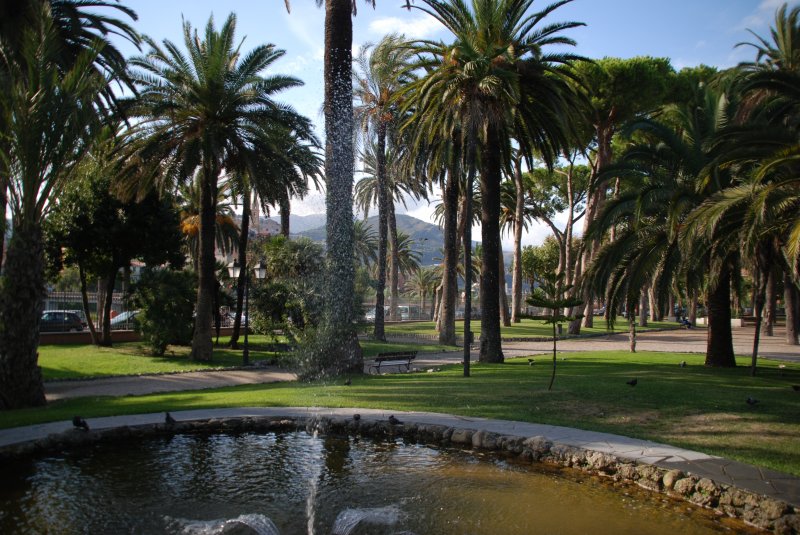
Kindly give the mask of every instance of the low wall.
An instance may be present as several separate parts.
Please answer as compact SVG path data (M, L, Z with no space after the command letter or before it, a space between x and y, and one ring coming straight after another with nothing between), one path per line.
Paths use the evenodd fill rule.
M381 439L399 437L422 444L492 451L514 456L531 463L540 462L579 470L618 481L631 483L652 491L666 494L741 520L752 526L782 534L800 534L800 510L791 504L678 470L669 470L649 464L620 459L613 455L551 441L541 436L534 437L503 435L489 431L407 421L397 425L368 418L318 417L247 416L243 417L199 419L168 424L145 424L132 427L125 426L87 432L75 429L50 435L42 439L0 447L0 461L9 462L20 456L41 455L90 445L100 440L134 440L150 436L202 432L226 432L230 433L304 430L333 434L366 436Z

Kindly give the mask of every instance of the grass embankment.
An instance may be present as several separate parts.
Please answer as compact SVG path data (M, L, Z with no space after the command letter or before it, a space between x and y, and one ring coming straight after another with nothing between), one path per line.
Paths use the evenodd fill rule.
M552 325L546 324L541 320L526 318L519 323L506 327L501 325L501 338L527 338L552 337ZM436 335L435 322L418 322L386 323L386 330L387 336L394 334ZM628 333L628 323L624 317L618 317L612 329L608 327L602 317L594 317L594 327L589 328L581 327L581 335L589 335L608 334L609 332L622 333ZM679 328L678 324L673 321L661 321L657 322L649 322L648 327L636 327L638 332L656 329L673 328ZM480 320L472 320L471 329L475 334L476 340L480 335L481 327ZM458 336L463 336L463 321L456 321L456 332ZM566 323L563 328L566 336Z
M394 410L417 410L561 425L642 438L694 449L800 476L800 394L790 387L800 383L800 365L789 363L781 370L776 362L762 361L757 377L749 377L745 358L737 369L711 369L703 366L703 355L659 353L588 352L567 354L565 362L559 357L556 381L552 392L546 390L551 371L550 360L539 355L531 367L526 358L510 360L501 365L474 364L472 378L463 378L461 366L445 366L439 372L352 377L352 386L344 386L343 379L308 384L284 383L119 398L82 398L53 403L43 408L0 412L0 428L69 419L76 413L88 417L235 406L307 406L379 408ZM744 401L749 395L761 401L752 407ZM638 377L638 386L630 387L625 382ZM677 365L683 359L689 364L684 369Z
M170 346L163 358L149 355L147 348L138 342L116 344L112 347L99 347L88 344L74 345L44 345L39 347L39 362L45 380L74 379L110 376L178 372L204 370L225 367L242 366L242 349L235 350L223 347L215 347L211 363L189 360L190 348L185 346ZM249 338L250 362L274 358L281 359L287 356L283 353L276 352L271 350L272 337L255 335ZM366 356L373 356L380 352L401 350L407 348L408 344L396 343L382 343L371 341L362 341L362 347ZM420 351L440 351L444 348L436 344L414 345Z

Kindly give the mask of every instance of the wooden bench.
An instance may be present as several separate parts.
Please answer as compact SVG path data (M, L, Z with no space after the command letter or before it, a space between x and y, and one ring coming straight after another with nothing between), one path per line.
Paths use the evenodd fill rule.
M406 371L410 371L410 365L417 355L417 351L400 351L398 352L391 352L379 353L374 359L373 363L368 370L370 373L381 374L381 366L406 366Z

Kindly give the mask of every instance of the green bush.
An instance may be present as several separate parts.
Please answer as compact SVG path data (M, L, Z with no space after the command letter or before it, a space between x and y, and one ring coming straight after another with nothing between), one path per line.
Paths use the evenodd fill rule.
M132 294L132 302L141 311L137 316L137 327L144 341L150 348L154 355L163 355L168 344L176 344L185 345L190 343L192 335L194 303L196 294L195 278L192 272L155 268L143 270L140 279L134 286Z

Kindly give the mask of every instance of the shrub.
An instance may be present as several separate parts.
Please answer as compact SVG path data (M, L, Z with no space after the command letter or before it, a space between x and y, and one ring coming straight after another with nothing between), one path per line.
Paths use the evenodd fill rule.
M195 277L191 272L156 268L143 270L140 279L133 287L132 300L135 306L141 310L137 317L137 327L144 341L150 348L154 355L163 355L168 344L187 344L191 342L193 323L194 302L196 294Z

